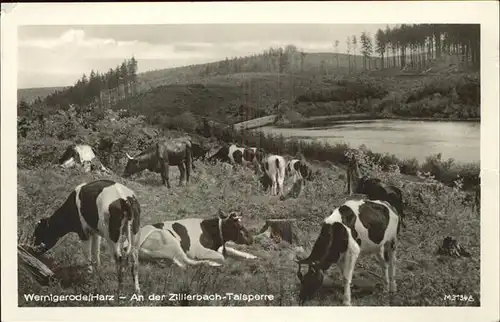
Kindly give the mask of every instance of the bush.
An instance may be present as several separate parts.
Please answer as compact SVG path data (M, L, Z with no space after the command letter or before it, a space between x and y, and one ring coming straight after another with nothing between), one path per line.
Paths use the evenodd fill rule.
M31 169L56 164L68 146L74 142L65 140L62 141L56 138L45 137L37 140L21 138L23 139L18 140L17 155L17 164L18 168Z
M420 166L418 161L416 158L412 158L410 159L406 159L402 160L400 165L402 174L403 173L412 175L416 175L420 168Z
M303 117L299 112L292 110L287 110L284 115L286 119L288 119L292 125L293 124L294 124L301 121L303 118Z

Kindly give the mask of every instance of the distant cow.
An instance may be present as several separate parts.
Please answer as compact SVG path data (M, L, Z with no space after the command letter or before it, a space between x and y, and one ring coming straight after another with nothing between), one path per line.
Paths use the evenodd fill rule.
M271 195L277 195L284 196L284 188L285 170L286 164L285 160L282 156L276 155L271 155L262 163L262 169L267 177L271 182Z
M285 170L285 175L286 177L291 176L294 184L297 180L301 180L305 179L309 181L313 180L313 174L312 170L310 166L306 161L297 159L293 159L289 161L288 160Z
M297 275L301 283L299 298L301 304L310 299L322 285L324 272L334 263L338 263L344 282L344 305L351 305L351 285L354 268L359 255L375 253L380 264L384 271L385 288L391 292L396 292L395 269L395 254L397 239L399 231L399 217L396 210L388 203L384 201L356 199L347 200L342 206L335 209L331 215L324 220L321 231L308 258L295 261L299 264ZM309 271L303 276L301 272L301 264L309 265Z
M97 160L97 158L92 148L88 145L83 144L79 145L74 144L67 147L67 148L61 157L58 162L61 167L66 168L71 168L78 164L81 164L85 171L88 172L92 170L92 164L97 163L101 171L109 172L109 170Z
M135 285L135 291L140 292L138 276L138 255L140 218L141 208L134 192L125 186L110 180L98 180L88 183L83 183L77 186L62 205L57 209L51 217L43 218L38 222L33 234L34 252L38 255L42 254L54 247L60 238L71 232L77 233L83 244L83 249L89 264L88 268L92 272L92 264L100 266L100 245L101 237L105 238L113 255L117 268L119 290L122 282L122 269L130 254L133 258L132 273Z
M245 163L251 163L257 167L262 161L264 157L264 150L253 147L251 148L240 147L235 144L231 144L229 145L225 145L219 149L219 151L210 157L208 160L212 162L216 160L233 164L237 164L241 165Z
M357 162L353 158L350 162L347 173L348 194L365 194L370 200L383 200L388 202L397 210L398 214L401 218L402 225L405 227L404 220L405 214L404 216L403 208L404 203L402 191L397 186L386 184L377 178L370 178L366 176L361 176Z
M219 266L224 262L226 254L232 255L238 257L252 259L257 257L225 246L227 242L232 241L238 244L244 244L248 245L252 243L252 238L241 222L241 218L240 214L233 212L227 215L220 211L219 216L208 219L194 218L187 218L178 220L161 222L151 225L147 225L141 228L140 257L144 259L170 259L179 266L184 268L188 265L193 265L206 264L212 266Z
M163 184L170 188L171 188L169 180L169 166L178 166L180 173L179 186L184 181L184 177L186 177L186 185L189 181L192 161L191 143L186 140L162 140L152 145L146 150L134 157L132 157L126 153L128 161L123 174L124 177L129 177L134 174L142 171L146 169L153 172L160 173L162 178Z

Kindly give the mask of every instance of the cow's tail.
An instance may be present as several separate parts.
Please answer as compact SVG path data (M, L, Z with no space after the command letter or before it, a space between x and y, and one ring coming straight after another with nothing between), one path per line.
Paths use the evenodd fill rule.
M275 178L277 185L278 190L282 189L283 188L279 186L279 180L281 171L280 170L280 162L279 158L276 158L275 162L276 168Z
M120 232L121 232L119 241L120 243L119 247L122 251L124 255L129 255L133 247L136 242L138 242L137 235L139 228L139 213L136 212L141 211L133 203L134 199L129 197L125 199L121 199L121 208L123 212L122 223L121 222Z
M189 139L188 144L186 144L186 156L185 154L186 171L187 171L191 170L191 166L194 169L192 153L192 143Z

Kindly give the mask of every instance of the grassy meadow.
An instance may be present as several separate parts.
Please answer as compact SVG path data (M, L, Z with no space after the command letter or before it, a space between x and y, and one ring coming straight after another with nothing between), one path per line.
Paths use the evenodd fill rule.
M82 247L76 235L69 235L45 255L45 260L60 278L61 282L47 287L40 286L23 271L19 271L18 306L178 306L182 305L229 306L298 306L298 281L294 259L302 247L308 255L320 231L322 220L345 201L345 174L346 154L354 153L365 172L402 188L405 200L406 226L401 233L397 256L397 272L398 292L392 297L382 292L382 272L374 256L360 257L354 271L352 295L353 306L480 306L480 216L472 210L465 191L479 184L479 163L457 164L452 159L442 160L440 154L431 156L421 165L416 159L400 160L395 155L373 153L367 147L356 150L345 144L329 145L275 137L256 131L238 131L231 128L233 124L275 115L279 126L306 126L330 123L335 121L385 117L475 120L480 118L480 77L477 71L451 71L450 60L429 59L424 68L432 68L432 75L420 74L407 77L394 58L393 68L377 69L381 62L374 60L371 70L361 70L362 56L291 52L286 55L271 51L265 54L199 65L136 74L134 69L128 76L137 90L121 93L113 73L89 78L88 82L79 81L71 88L61 91L19 90L17 163L18 167L18 243L24 242L40 218L51 215L78 184L108 177L134 190L141 204L143 225L176 218L197 217L207 218L217 215L218 209L240 208L244 214L243 223L255 234L265 223L266 219L287 218L297 220L297 243L276 242L260 234L250 246L234 246L258 257L254 260L229 259L223 267L189 267L185 270L166 262L141 262L139 277L145 301L122 300L85 302L33 302L24 297L29 294L91 294L114 295L117 285L114 263L102 242L101 258L102 265L94 277L84 272ZM305 185L298 196L280 200L265 193L257 176L248 168L228 169L225 164L208 165L199 162L188 186L177 187L178 173L177 167L170 167L172 190L162 187L160 175L146 171L129 179L121 178L126 159L125 152L135 155L159 137L174 137L186 134L209 144L229 142L263 148L266 152L290 156L302 153L322 174ZM114 171L113 175L85 173L78 169L66 170L57 167L57 161L68 144L91 144L102 163ZM273 295L274 299L248 302L231 300L211 301L147 300L150 295L178 293L223 295L229 293ZM325 306L342 305L343 287L338 267L332 265L318 294L308 305ZM454 236L471 254L471 258L454 258L435 255L436 251L445 236ZM445 295L473 296L474 302L444 300ZM128 273L124 282L124 296L130 296L134 288ZM283 59L283 66L275 66L276 57ZM355 60L359 69L353 70L350 66ZM285 190L291 189L291 183L286 181Z
M299 196L281 201L264 193L257 176L249 169L230 170L223 164L210 166L197 162L197 170L187 186L179 187L175 184L171 190L161 186L160 176L146 171L128 180L115 175L103 176L83 172L79 169L65 170L52 165L30 170L21 168L18 172L18 216L19 242L23 241L41 217L52 214L78 183L107 177L127 185L137 193L142 209L142 224L194 216L206 218L216 215L219 208L228 209L234 207L243 210L245 226L255 233L271 218L297 218L297 244L291 245L285 242L276 243L264 235L257 235L252 246L234 246L257 256L255 260L228 259L227 264L221 267L189 267L185 270L167 262L140 262L140 276L144 301L121 300L86 302L34 302L26 299L24 294L115 294L117 285L114 264L103 242L101 251L102 266L93 278L80 266L85 263L80 243L74 234L67 236L44 257L61 279L61 283L42 288L21 270L19 274L19 306L160 306L183 305L226 306L297 306L298 284L294 259L298 252L297 247L302 246L308 254L319 232L321 221L345 200L344 187L344 172L337 167L321 168L322 175L306 185ZM437 195L404 180L397 171L385 178L405 187L407 228L402 230L398 252L397 270L398 292L393 298L382 292L381 271L374 256L360 257L353 278L353 305L366 306L433 306L480 305L480 229L479 216L461 202L461 192L436 184L441 192ZM187 293L192 294L223 294L228 293L273 295L275 299L248 302L225 299L220 301L190 301L148 300L151 294ZM320 306L341 305L343 290L339 269L333 264L326 276L324 284L316 298L306 304ZM456 259L434 255L439 244L446 235L457 236L460 243L471 252L472 257ZM473 295L474 302L445 301L443 296L452 294ZM127 273L122 294L129 297L133 291L131 276ZM178 169L172 166L172 182L178 179ZM380 169L373 165L373 175L381 174ZM115 173L121 173L124 164L115 167ZM291 182L286 182L286 190L291 189Z

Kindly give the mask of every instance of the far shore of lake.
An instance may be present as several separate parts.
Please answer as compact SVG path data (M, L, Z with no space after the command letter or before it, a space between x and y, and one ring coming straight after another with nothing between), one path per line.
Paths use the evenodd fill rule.
M360 113L358 114L326 115L307 118L294 122L295 123L281 124L278 123L271 126L278 128L305 128L312 127L333 125L337 124L354 123L361 121L389 120L412 121L439 122L473 122L480 123L480 118L447 118L425 117L409 117L389 116L371 115L368 113ZM252 128L257 130L258 127Z

